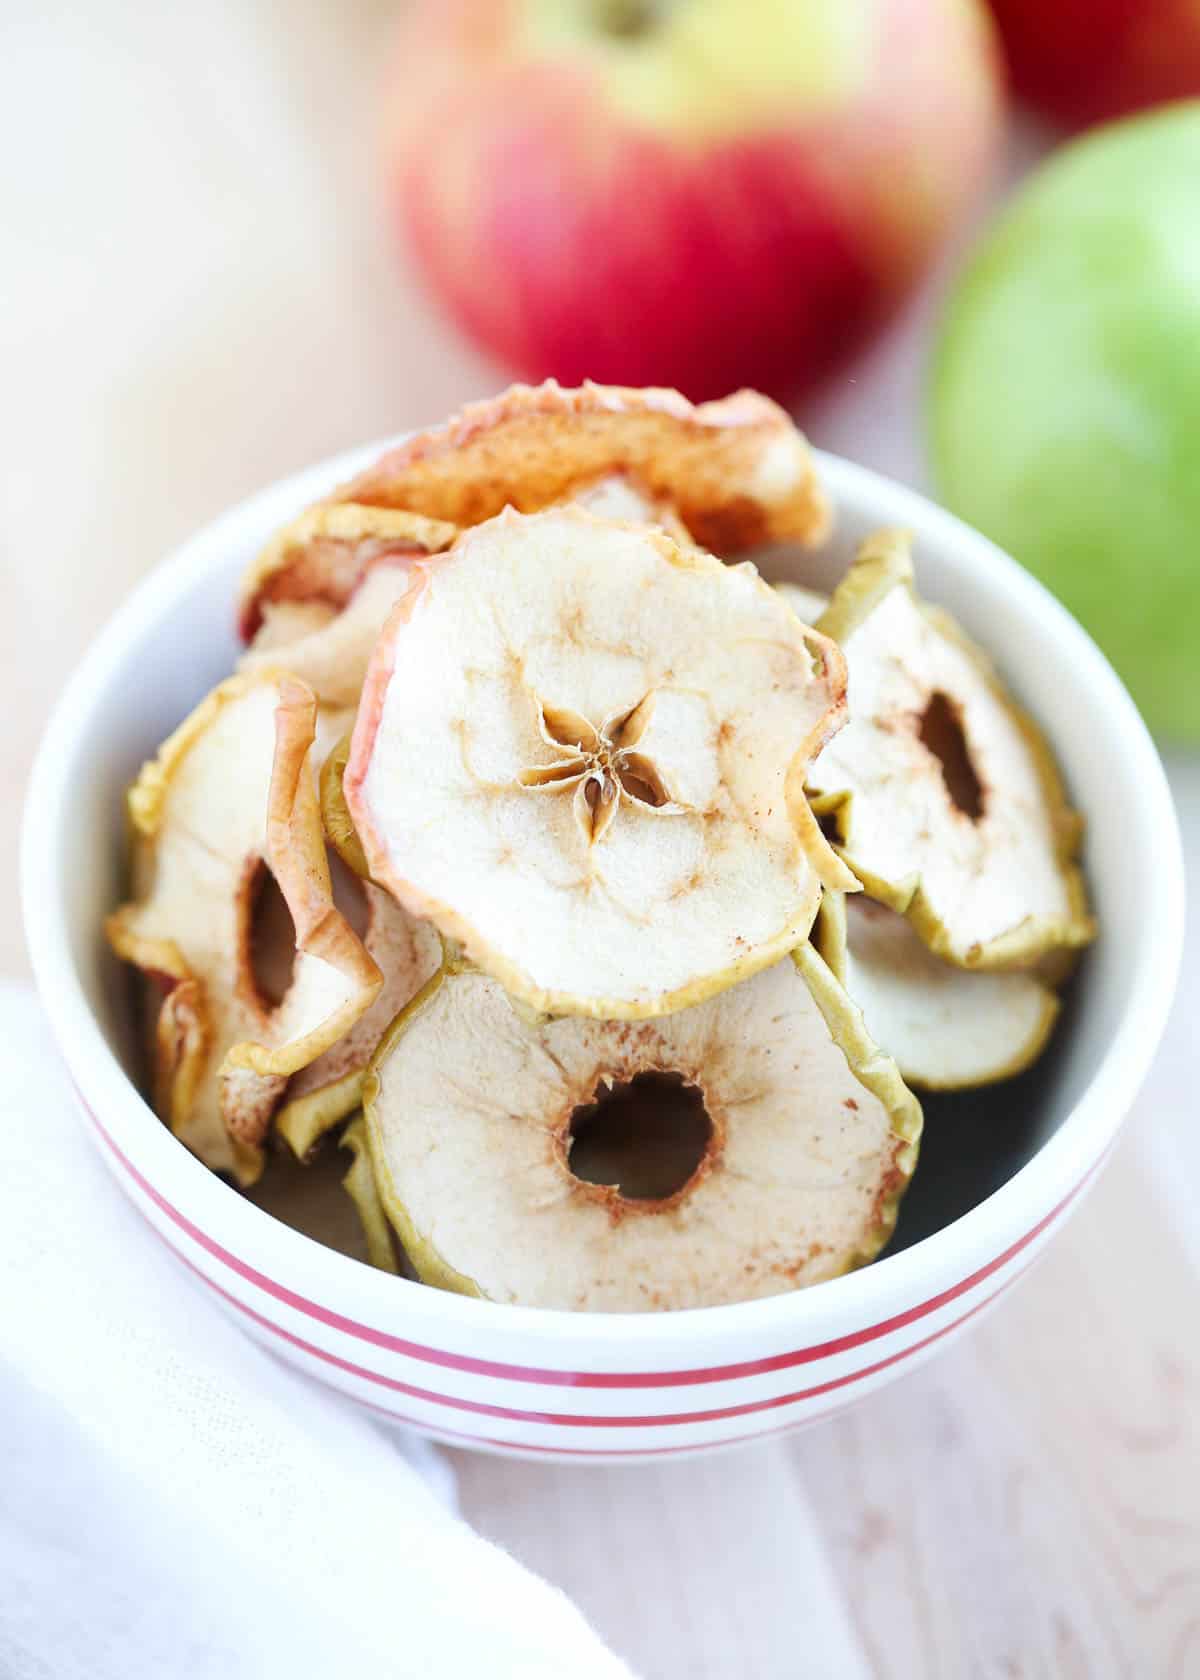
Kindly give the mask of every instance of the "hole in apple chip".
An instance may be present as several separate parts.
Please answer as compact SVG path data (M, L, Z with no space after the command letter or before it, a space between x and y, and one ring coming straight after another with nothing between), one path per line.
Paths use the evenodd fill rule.
M426 987L381 1043L364 1084L365 1117L380 1198L419 1276L429 1283L501 1301L551 1308L626 1311L680 1309L756 1298L814 1284L873 1258L890 1234L917 1155L921 1110L815 951L810 946L693 1008L637 1024L574 1017L535 1023L514 1012L501 985L474 970L444 972Z
M379 971L333 904L310 753L316 735L331 743L346 722L344 712L323 720L310 692L290 678L275 673L231 678L209 695L146 765L128 796L133 833L135 898L109 917L106 929L115 950L167 991L150 1023L155 1107L180 1138L209 1165L251 1184L263 1169L263 1140L289 1077L340 1038L369 1006L383 982ZM273 1002L283 973L268 974L262 943L292 946L281 925L286 917L295 931L291 981ZM254 938L253 895L269 874L287 905L274 907L278 939L268 935L265 912Z
M705 1160L713 1141L713 1127L700 1090L677 1072L649 1070L617 1082L603 1075L590 1101L573 1110L568 1126L567 1163L572 1175L582 1182L611 1187L622 1200L664 1202L683 1193Z
M569 507L524 517L511 511L464 534L452 552L425 568L375 649L341 786L371 876L417 917L426 917L534 1012L640 1018L683 1007L764 967L807 937L822 884L856 885L820 835L802 791L807 764L843 719L844 667L838 648L801 624L750 566L730 567L657 531L612 525Z
M1084 946L1094 935L1077 858L1081 825L1067 802L1048 744L1007 694L985 656L946 615L922 605L914 593L908 537L887 530L868 538L816 627L843 647L849 674L851 717L845 729L826 747L808 774L814 811L836 824L839 851L870 896L907 915L919 936L937 956L965 967L1002 968L1028 965L1056 948Z
M1058 1013L1058 999L1040 974L1030 971L972 971L944 962L928 950L906 918L861 894L850 897L826 893L814 932L815 944L864 1017L869 1032L893 1056L905 1081L925 1090L962 1090L1010 1078L1032 1065L1047 1044Z
M920 718L917 738L938 762L947 793L952 805L972 821L978 821L984 813L984 789L972 762L962 722L961 707L941 690L935 690L930 696Z
M295 935L290 912L273 874L265 862L259 860L251 866L251 880L246 892L249 911L243 960L260 1006L264 1012L273 1011L281 1004L292 984L296 954Z
M446 425L407 440L338 492L336 500L403 509L461 526L477 525L510 507L527 514L576 496L592 499L591 511L612 518L645 520L627 497L674 512L695 541L719 554L736 554L775 540L816 544L829 532L830 511L807 444L786 413L767 398L749 391L696 406L671 390L635 390L589 384L570 390L549 381L538 387L515 386L494 400L470 406Z

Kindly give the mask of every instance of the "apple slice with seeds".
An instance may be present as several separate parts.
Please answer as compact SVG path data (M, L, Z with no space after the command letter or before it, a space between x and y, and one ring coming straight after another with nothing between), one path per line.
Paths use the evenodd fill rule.
M1077 859L1082 823L1068 804L1049 748L1034 724L1013 704L984 655L947 616L922 605L915 595L908 535L886 530L868 538L816 627L843 647L848 666L850 721L808 772L813 809L836 828L839 852L870 895L906 916L935 955L965 967L1003 968L1028 965L1058 947L1084 946L1095 935Z
M606 484L611 507L614 479L625 478L637 494L674 512L696 542L720 555L738 554L772 541L819 543L827 534L832 517L806 442L783 409L758 393L746 391L695 407L676 391L586 385L570 390L550 380L538 387L515 386L495 399L470 406L446 425L406 440L335 494L335 500L401 509L463 526L479 524L511 506L520 512L538 511Z
M210 1166L252 1184L263 1168L263 1140L290 1075L326 1051L368 1009L384 978L333 902L310 751L315 732L329 738L345 727L345 713L321 719L311 691L277 672L233 677L211 693L144 767L127 798L134 846L134 899L107 918L106 930L115 952L143 971L152 987L166 989L159 1008L149 1004L155 1106L177 1135ZM256 906L273 895L284 900L278 914L288 931L274 985L264 987Z
M842 722L845 667L837 646L802 624L748 563L731 567L656 530L598 520L576 507L528 515L508 512L463 534L453 551L418 568L420 584L403 598L376 647L357 717L342 790L373 880L388 887L410 913L427 918L534 1012L629 1018L654 1016L698 1001L778 959L808 935L823 882L854 890L856 882L822 837L802 791L807 765Z
M574 1018L535 1023L516 1013L501 985L476 971L448 968L432 981L394 1025L371 1062L363 1097L378 1194L419 1276L427 1283L495 1300L556 1309L633 1311L681 1309L756 1298L817 1283L873 1259L893 1231L899 1202L916 1163L922 1112L890 1061L867 1037L861 1018L816 952L808 944L742 984L672 1016L634 1023Z
M825 894L814 931L814 944L864 1016L870 1034L892 1054L905 1081L925 1090L961 1090L1001 1081L1024 1071L1039 1057L1051 1034L1060 1007L1055 993L1035 971L972 971L941 961L924 945L906 918L863 895Z

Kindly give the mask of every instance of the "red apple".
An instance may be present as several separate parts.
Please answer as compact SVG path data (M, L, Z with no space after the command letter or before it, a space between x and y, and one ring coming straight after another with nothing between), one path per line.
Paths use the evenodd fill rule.
M525 377L677 386L695 400L748 384L789 399L825 375L903 296L972 192L992 147L1001 106L991 25L977 0L416 0L407 17L390 82L389 162L399 220L431 287L471 337Z
M1069 126L1083 126L1173 99L1200 95L1200 4L1195 0L990 0L1004 39L1016 90L1034 107Z

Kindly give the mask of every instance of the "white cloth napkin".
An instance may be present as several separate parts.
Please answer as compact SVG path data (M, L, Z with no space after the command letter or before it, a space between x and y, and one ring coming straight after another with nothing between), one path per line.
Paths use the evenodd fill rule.
M0 983L0 1036L6 1071L0 1130L0 1674L7 1680L313 1679L357 1675L546 1680L614 1680L631 1672L604 1648L566 1597L471 1532L455 1514L453 1475L437 1450L376 1423L272 1359L225 1320L152 1241L113 1186L72 1111L72 1098L38 1006L27 988Z

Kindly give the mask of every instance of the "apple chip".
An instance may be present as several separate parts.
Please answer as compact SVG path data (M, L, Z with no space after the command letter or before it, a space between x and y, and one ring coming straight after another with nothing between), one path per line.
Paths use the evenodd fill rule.
M346 803L343 784L351 746L351 736L348 731L334 746L321 769L319 787L322 821L327 839L342 863L355 875L364 881L370 880L370 873L363 849Z
M339 1140L339 1145L352 1153L352 1162L341 1183L354 1204L362 1227L369 1263L378 1269L397 1275L400 1271L390 1227L378 1192L363 1118L359 1116L344 1129Z
M927 949L906 918L865 896L830 893L824 897L813 937L819 951L862 1013L872 1037L889 1050L906 1082L927 1090L968 1089L1010 1078L1032 1065L1046 1045L1059 1010L1057 996L1034 971L972 971L944 962Z
M690 1308L755 1298L811 1285L871 1260L888 1239L917 1156L921 1110L816 952L808 945L744 983L677 1014L636 1024L573 1018L533 1024L515 1011L501 986L474 970L444 970L399 1019L372 1060L363 1097L379 1195L419 1276L426 1282L495 1300L548 1308L632 1311Z
M802 791L807 765L843 719L845 672L838 647L801 623L749 564L732 567L647 528L617 525L568 507L527 516L510 511L464 534L451 553L425 565L376 646L356 722L343 791L370 873L414 915L427 918L534 1011L640 1019L684 1007L762 969L807 936L822 885L857 886L822 837Z
M350 602L373 568L383 563L393 564L441 551L452 543L458 531L453 525L405 511L343 502L314 506L278 533L244 575L239 591L238 620L243 637L264 653L299 634L314 634L325 626L310 610L317 604L338 611ZM307 616L278 612L281 606L309 608Z
M306 1158L323 1135L361 1105L362 1074L391 1021L441 966L442 943L430 924L414 920L384 889L364 882L357 888L364 900L365 926L362 936L364 946L383 976L383 986L371 1005L341 1038L289 1080L285 1102L276 1116L276 1128L299 1158Z
M326 629L338 616L339 608L320 600L281 601L263 603L260 624L252 639L252 645L239 663L240 669L267 668L273 662L265 656L303 641Z
M371 651L392 608L407 590L414 575L408 564L377 560L340 611L314 603L284 603L267 607L262 627L238 663L240 672L277 668L282 664L310 687L324 706L352 708L357 704ZM297 632L288 639L285 633L289 626Z
M553 506L574 505L600 518L626 523L659 526L683 546L693 545L691 535L674 509L668 503L651 497L623 475L617 474L604 477L574 491Z
M945 615L922 606L915 595L907 535L884 531L867 540L817 625L844 649L849 673L850 722L809 770L814 811L833 820L842 856L871 896L908 916L920 937L938 957L966 967L999 968L1027 965L1054 948L1081 946L1094 936L1077 859L1082 826L1066 800L1049 748L1036 728L1007 695L985 657Z
M696 542L721 555L735 554L778 539L815 545L829 532L830 510L806 442L782 408L750 390L695 407L674 390L637 390L591 384L569 390L549 381L538 387L516 386L495 399L470 406L446 425L406 440L336 494L336 500L402 509L461 526L480 524L509 506L530 513L594 490L603 481L612 507L613 481L623 477L640 497L674 511Z
M311 759L319 712L310 691L278 672L234 677L211 693L144 767L127 798L135 850L135 899L108 917L107 931L114 950L166 990L160 1008L151 1007L155 1106L179 1137L210 1166L251 1184L263 1169L262 1143L289 1076L321 1054L363 1015L383 983L381 974L333 903ZM265 995L255 909L270 876L290 915L275 996ZM323 721L327 739L346 725L342 714Z
M387 508L317 509L291 528L291 542L275 545L285 557L279 571L266 574L271 588L320 589L330 599L258 599L250 612L259 614L259 626L237 666L240 672L285 667L312 688L324 706L356 706L372 648L389 614L412 580L411 560L431 550L412 548L414 521ZM659 525L682 543L690 543L690 536L670 507L639 492L629 481L618 476L601 479L570 499L603 518ZM345 545L356 556L333 562L331 577L319 555L330 542L329 525L344 520L352 512L358 539ZM423 520L431 548L456 529ZM343 605L332 604L352 582L356 564L365 568ZM403 543L398 555L391 546L398 528ZM304 537L311 539L312 549L305 550Z

